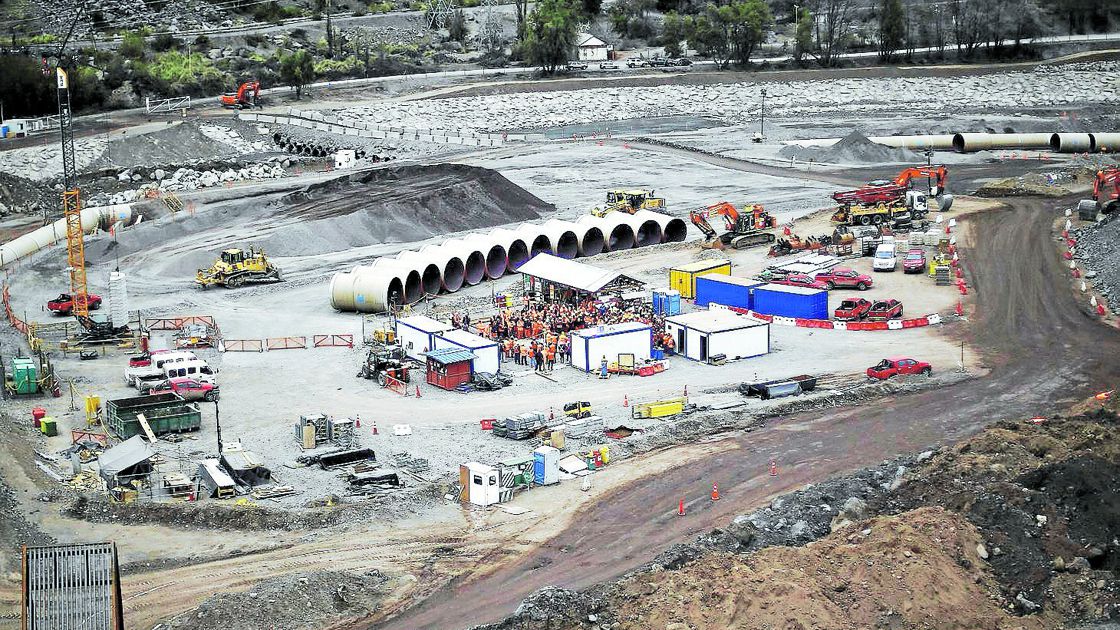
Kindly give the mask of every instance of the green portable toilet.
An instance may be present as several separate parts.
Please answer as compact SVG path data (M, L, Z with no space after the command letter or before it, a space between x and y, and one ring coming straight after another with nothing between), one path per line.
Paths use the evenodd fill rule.
M33 394L38 393L37 367L35 361L29 358L23 357L17 357L12 359L12 373L16 394Z

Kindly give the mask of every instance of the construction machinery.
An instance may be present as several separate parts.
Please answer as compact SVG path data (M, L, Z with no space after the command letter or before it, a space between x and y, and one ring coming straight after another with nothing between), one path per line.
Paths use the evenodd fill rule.
M948 170L944 165L907 167L891 180L875 180L855 190L840 191L833 194L832 199L840 206L832 218L834 222L846 225L873 225L906 223L923 216L929 211L928 198L943 196L947 182ZM927 191L913 189L914 181L923 176L931 182ZM951 196L945 196L940 208L945 211L951 203Z
M664 198L658 198L654 196L654 190L612 190L607 192L606 203L603 207L597 207L592 210L593 215L601 218L614 211L621 211L632 215L639 210L663 210L666 204Z
M906 167L893 179L893 184L910 190L913 186L913 180L919 178L927 178L929 182L928 190L930 195L936 197L942 195L946 189L948 174L948 169L943 165L932 165L926 166Z
M223 93L219 98L222 107L234 109L248 109L254 107L260 107L259 97L260 93L260 83L254 80L242 83L238 88L236 92Z
M377 381L380 386L385 387L390 377L402 383L410 383L408 360L403 349L398 345L375 345L369 349L366 358L361 367L358 377Z
M716 204L690 211L689 217L692 222L706 237L701 247L711 249L722 249L726 247L740 249L772 243L776 240L775 235L767 230L777 227L777 220L759 204L745 206L741 214L730 202L723 201ZM720 234L712 227L708 219L715 216L723 216L727 232Z
M245 250L235 248L222 251L220 257L210 268L197 270L196 282L202 289L214 285L221 285L227 288L234 288L247 284L272 283L281 281L280 270L268 260L263 250L252 248Z
M1094 179L1092 199L1079 201L1079 217L1088 220L1095 220L1097 213L1109 214L1120 208L1120 167L1113 166L1097 172Z

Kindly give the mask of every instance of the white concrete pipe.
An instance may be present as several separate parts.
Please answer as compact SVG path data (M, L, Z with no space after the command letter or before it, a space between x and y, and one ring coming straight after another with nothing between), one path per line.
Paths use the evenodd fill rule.
M554 219L547 222L542 226L543 232L549 239L551 246L551 253L556 256L567 259L575 259L579 253L580 235L584 233L583 226L573 223Z
M444 291L449 292L455 292L462 287L465 277L465 267L463 262L454 252L445 249L440 245L425 245L419 250L419 254L425 259L437 265L441 270L441 280Z
M420 271L415 267L392 258L381 257L368 266L359 269L355 283L355 302L359 311L368 311L363 308L365 293L372 292L370 299L375 302L380 298L384 298L382 310L387 310L387 304L401 302L411 304L419 301L424 298L423 286ZM402 290L397 292L397 298L393 297L394 277Z
M22 258L61 241L65 241L66 235L65 219L60 219L48 225L44 226L0 246L0 269ZM115 224L130 225L133 218L131 204L121 204L108 206L86 208L81 211L83 232L88 235L98 229L106 230Z
M466 284L472 286L476 285L486 277L486 262L485 255L479 250L472 247L461 239L452 239L445 242L441 247L448 252L458 257L464 263L464 279Z
M953 142L954 134L940 134L938 135L916 135L884 136L868 137L870 141L887 146L898 148L944 150L954 150Z
M420 273L422 290L427 295L438 295L442 287L442 268L423 255L415 251L404 251L397 255L396 259L407 266L417 269Z
M1049 146L1052 150L1063 153L1082 153L1094 151L1094 135L1087 133L1055 133L1050 135Z
M1120 152L1120 133L1093 133L1089 134L1092 139L1092 146L1094 151L1111 153Z
M352 311L356 310L354 289L355 275L356 268L354 269L335 273L332 277L329 289L331 306L337 310L344 311Z
M953 150L963 153L975 152L983 150L1022 149L1045 149L1051 146L1051 134L1045 133L1009 133L1001 134L979 133L958 133L953 136Z
M543 226L531 223L525 223L515 229L515 233L524 241L528 248L530 259L541 252L551 253L552 249L551 241L548 236L544 233Z
M635 235L635 247L643 247L651 245L660 244L663 237L661 225L654 213L647 210L641 210L630 216L630 223L633 228Z
M505 246L495 240L493 234L480 234L467 235L462 239L469 248L482 252L484 256L486 277L493 280L501 277L507 272L508 258Z
M529 252L528 245L523 238L512 230L500 228L492 231L489 235L494 238L495 242L504 245L507 255L507 272L513 272L529 259Z
M606 238L605 250L610 252L631 249L635 244L635 235L630 215L616 210L600 220L598 224Z
M574 224L578 227L577 235L579 240L578 245L579 255L585 257L598 255L603 252L605 245L605 240L602 230L597 226L578 222Z

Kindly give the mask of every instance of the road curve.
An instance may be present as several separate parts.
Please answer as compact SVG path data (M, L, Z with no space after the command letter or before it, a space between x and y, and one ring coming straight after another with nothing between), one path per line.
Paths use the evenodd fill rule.
M383 624L356 623L350 627L386 630L437 628L449 630L495 621L512 612L526 595L547 584L579 589L620 575L649 561L665 547L727 522L733 515L750 511L779 493L900 454L967 437L997 419L1046 413L1120 380L1120 331L1099 324L1072 300L1069 280L1054 247L1050 229L1063 203L1019 198L1003 208L968 217L977 246L961 244L962 257L975 290L975 316L971 324L948 327L946 333L968 335L992 368L989 375L947 388L882 400L875 405L795 416L734 440L742 447L621 487L582 509L573 520L575 525L515 562L484 575L464 576ZM705 495L717 480L724 500L714 504ZM779 477L768 476L767 463L773 457L782 467ZM683 497L689 505L686 517L675 516L677 501Z

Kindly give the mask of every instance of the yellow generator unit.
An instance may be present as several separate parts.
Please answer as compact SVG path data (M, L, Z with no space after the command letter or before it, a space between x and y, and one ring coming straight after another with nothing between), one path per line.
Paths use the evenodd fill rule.
M213 285L220 285L230 288L235 288L247 283L269 283L281 281L280 270L268 260L263 250L250 248L249 250L233 249L224 250L218 259L211 267L197 270L196 283L203 288Z

